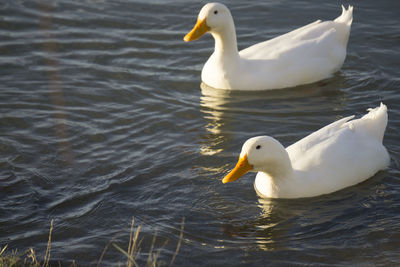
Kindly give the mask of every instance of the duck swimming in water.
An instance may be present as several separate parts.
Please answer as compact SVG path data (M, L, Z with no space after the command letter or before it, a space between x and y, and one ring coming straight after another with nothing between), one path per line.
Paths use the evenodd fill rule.
M268 136L252 137L244 143L237 166L221 181L225 183L235 181L249 171L258 172L255 181L255 189L260 196L266 198L294 198L311 197L331 193L344 188L355 185L371 177L377 172L386 168L390 162L390 157L382 142L388 119L386 106L382 104L374 109L369 109L369 113L358 119L352 120L354 116L343 118L326 126L295 143L285 149L276 139Z
M315 82L329 77L341 68L346 57L346 49L351 27L353 7L349 6L347 10L342 6L342 15L332 21L324 21L318 20L312 23L270 40L259 43L238 52L234 21L228 8L220 3L209 3L202 8L198 16L196 26L183 38L186 42L196 40L208 31L215 39L215 50L203 67L201 75L202 81L209 86L222 89L239 90L260 90L286 88Z

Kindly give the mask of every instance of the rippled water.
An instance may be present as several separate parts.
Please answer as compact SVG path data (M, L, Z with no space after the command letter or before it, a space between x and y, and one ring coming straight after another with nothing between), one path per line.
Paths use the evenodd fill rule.
M64 1L5 1L0 4L0 245L23 251L33 246L42 256L47 243L50 220L54 219L51 259L68 265L74 259L81 265L96 264L105 246L112 241L127 247L130 219L135 216L137 225L142 224L142 252L148 252L155 232L161 260L169 264L178 242L182 218L185 218L182 246L174 264L180 266L222 265L226 266L251 265L399 265L400 261L400 149L399 140L400 116L399 87L400 5L398 1L354 1L354 17L347 58L342 70L329 79L314 84L276 91L254 92L225 92L200 85L200 72L214 45L210 35L188 45L181 37L192 28L203 1ZM344 116L364 114L367 108L376 106L382 101L389 107L389 122L384 142L392 158L390 168L361 184L326 196L294 200L260 200L253 189L254 173L234 183L223 186L221 179L236 162L242 144L247 138L258 135L271 135L288 145L327 124ZM341 13L339 1L283 1L235 1L228 3L236 22L239 48L279 35L317 19L333 19ZM126 260L124 255L111 246L103 258L102 265L115 265ZM146 260L145 256L138 261L142 265Z

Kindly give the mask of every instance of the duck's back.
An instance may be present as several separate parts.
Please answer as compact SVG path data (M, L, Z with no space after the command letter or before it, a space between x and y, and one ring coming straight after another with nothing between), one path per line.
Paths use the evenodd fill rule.
M320 52L324 53L329 52L329 49L336 48L343 48L345 53L352 22L352 15L353 7L350 6L347 11L342 5L342 15L337 18L333 21L327 21L323 22L319 20L270 40L256 44L240 51L240 56L247 59L253 59L257 60L264 59L274 59L286 56L299 55L306 53L306 56L312 53L317 57ZM314 48L318 48L319 51L309 51L308 47L314 45ZM329 40L324 47L319 44L326 39Z
M343 64L346 57L347 44L350 32L352 20L352 6L347 10L343 8L343 14L333 21L317 21L271 40L254 45L239 52L240 59L239 64L229 64L219 75L229 81L230 87L235 89L246 90L276 89L312 83L327 78L340 69ZM210 83L213 81L208 81L207 76L202 80L206 83ZM207 73L216 73L215 68Z
M309 182L316 192L330 193L349 186L354 185L363 181L374 175L378 171L386 168L390 161L389 155L382 143L383 136L387 122L387 109L385 105L381 104L378 108L372 109L360 119L348 121L353 117L345 118L333 123L292 145L287 148L288 153L292 163L293 169L298 172L299 177Z

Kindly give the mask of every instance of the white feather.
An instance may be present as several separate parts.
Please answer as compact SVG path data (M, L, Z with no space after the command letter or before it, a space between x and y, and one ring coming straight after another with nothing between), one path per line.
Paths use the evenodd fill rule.
M270 40L256 44L238 52L234 22L227 7L218 3L212 3L204 6L200 12L199 19L205 19L215 40L215 50L204 66L202 72L202 81L209 86L216 88L238 90L250 90L277 89L315 82L319 80L327 78L340 69L346 57L346 49L351 27L353 6L349 6L347 10L342 6L343 10L342 15L333 21L322 22L320 20ZM218 17L214 14L215 10L219 10Z
M353 116L347 117L337 121L315 132L295 143L285 149L274 144L278 141L271 141L271 137L264 136L249 139L243 146L241 155L247 154L249 162L258 173L255 182L255 187L260 196L274 198L290 198L309 197L331 193L349 186L355 185L371 177L380 170L384 169L389 165L390 157L382 142L383 137L387 123L387 107L381 103L380 107L369 109L369 113L358 119L352 120ZM261 155L259 149L255 149L256 145L261 145L265 151Z

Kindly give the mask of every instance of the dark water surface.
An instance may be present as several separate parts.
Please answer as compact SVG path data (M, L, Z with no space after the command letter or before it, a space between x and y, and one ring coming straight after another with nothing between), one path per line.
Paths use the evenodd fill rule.
M210 35L188 45L181 39L192 27L203 1L122 1L118 0L42 1L7 0L0 3L0 246L22 251L34 246L39 256L43 255L47 242L50 220L54 219L51 259L67 264L74 260L83 266L96 264L104 248L112 239L123 248L128 247L129 227L132 216L142 227L142 256L138 263L144 265L154 234L158 234L155 246L161 248L159 259L168 264L178 243L182 218L185 218L182 246L175 262L177 266L304 265L400 265L400 96L400 26L400 1L344 1L227 1L235 20L240 48L271 38L318 19L333 19L341 13L340 4L354 4L354 17L347 58L342 70L329 79L314 84L276 91L252 92L226 92L200 86L200 70L215 46ZM382 101L389 107L389 122L384 141L392 158L390 168L361 184L326 196L294 200L260 200L253 189L254 173L234 183L223 186L221 179L235 164L243 142L252 136L268 134L289 145L325 125L344 116L364 114L367 108L377 106ZM106 266L125 262L125 256L111 245L101 263Z

